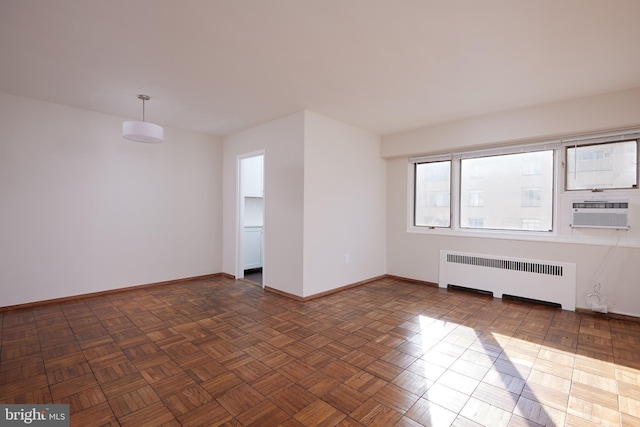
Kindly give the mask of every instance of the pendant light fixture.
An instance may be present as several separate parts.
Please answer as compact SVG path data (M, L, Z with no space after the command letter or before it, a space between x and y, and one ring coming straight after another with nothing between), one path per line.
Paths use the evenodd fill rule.
M140 94L136 97L142 101L142 121L125 121L123 124L123 137L129 140L146 143L158 143L163 142L163 137L164 133L162 127L153 123L145 122L145 101L147 101L151 98L147 95Z

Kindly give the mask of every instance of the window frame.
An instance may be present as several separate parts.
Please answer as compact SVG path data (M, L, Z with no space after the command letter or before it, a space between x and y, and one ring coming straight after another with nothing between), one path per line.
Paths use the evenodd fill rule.
M451 157L445 157L439 156L437 157L430 157L413 162L413 185L412 192L413 196L411 214L411 221L412 227L432 229L451 229L453 222L452 209L453 195L451 190L452 188L453 163ZM417 225L417 212L418 208L417 203L418 198L417 191L418 178L417 169L420 164L431 164L440 163L442 162L450 162L448 179L449 189L449 198L447 206L437 206L443 208L448 208L449 212L449 226L431 224L433 225Z
M640 137L634 138L626 138L618 140L601 140L593 142L580 142L576 141L572 144L564 144L564 148L563 153L566 165L564 173L564 186L563 190L567 192L617 190L623 190L627 191L631 190L635 190L639 188L640 172L639 173L640 144ZM628 187L605 187L589 188L585 187L577 188L569 188L569 174L571 173L569 169L569 150L573 148L576 149L576 155L578 148L583 147L605 146L611 144L623 143L635 141L636 145L636 153L635 184ZM610 169L597 169L597 168L590 172L598 172L608 170ZM577 168L577 160L574 165L574 168ZM613 162L612 158L609 160ZM611 170L613 167L612 163Z
M476 152L454 153L449 155L429 156L418 157L409 159L410 167L411 185L409 189L411 197L409 216L409 229L415 231L439 229L457 232L482 233L535 234L545 233L543 234L555 233L557 194L557 182L559 174L556 168L560 145L556 144L550 145L546 143L542 145L538 144L522 146L505 147L497 149L492 149ZM510 228L488 228L461 226L461 211L462 207L461 188L462 172L461 163L463 159L482 157L492 157L504 155L527 153L542 151L553 151L552 191L551 230L514 229ZM433 225L418 225L416 220L417 206L417 165L425 163L435 163L443 161L450 161L450 176L449 187L450 191L449 210L450 217L449 226ZM481 193L485 191L480 189Z

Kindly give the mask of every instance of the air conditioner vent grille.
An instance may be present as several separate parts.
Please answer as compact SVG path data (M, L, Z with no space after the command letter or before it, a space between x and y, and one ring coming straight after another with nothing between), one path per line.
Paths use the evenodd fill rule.
M576 209L628 209L628 202L573 202L573 208Z
M628 211L629 205L628 201L600 200L591 200L587 201L574 201L572 204L572 227L608 228L625 229L629 227L628 220Z

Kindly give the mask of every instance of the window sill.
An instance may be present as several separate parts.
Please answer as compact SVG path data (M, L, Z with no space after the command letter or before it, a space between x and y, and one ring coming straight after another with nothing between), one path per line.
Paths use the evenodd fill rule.
M633 248L640 248L640 239L627 237L629 230L606 229L608 230L597 229L608 235L594 236L560 235L556 232L527 232L511 231L489 230L455 230L444 228L435 228L410 226L406 231L411 234L417 234L439 236L458 238L466 238L489 239L519 241L552 243L565 244L593 245L598 246L613 246Z

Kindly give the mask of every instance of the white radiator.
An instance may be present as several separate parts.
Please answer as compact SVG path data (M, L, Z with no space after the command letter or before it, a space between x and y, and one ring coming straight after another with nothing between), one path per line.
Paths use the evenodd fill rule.
M576 264L487 255L456 252L441 249L439 268L439 287L453 286L493 293L494 297L500 298L504 295L558 304L564 309L574 311L576 303Z

